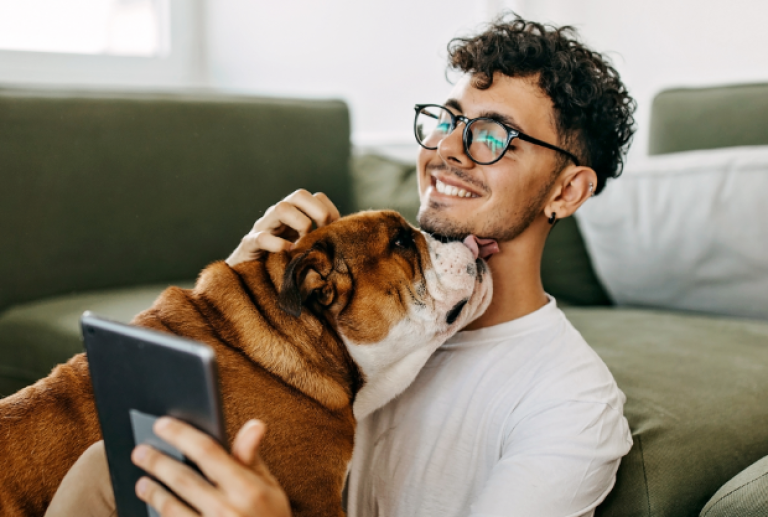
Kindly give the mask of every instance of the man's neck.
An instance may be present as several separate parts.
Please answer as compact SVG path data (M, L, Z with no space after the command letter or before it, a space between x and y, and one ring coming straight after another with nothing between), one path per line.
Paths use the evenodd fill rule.
M547 232L537 228L535 223L512 241L499 243L500 251L488 259L493 281L493 299L487 311L479 318L463 329L474 330L499 324L522 317L539 309L549 302L542 285L540 269L544 244Z

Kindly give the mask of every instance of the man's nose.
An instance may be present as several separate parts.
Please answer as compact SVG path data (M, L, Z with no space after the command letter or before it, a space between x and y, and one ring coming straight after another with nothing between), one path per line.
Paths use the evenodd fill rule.
M465 151L463 141L463 134L465 127L463 122L458 122L453 131L447 135L438 143L437 150L438 155L442 158L444 162L461 167L471 167L474 162L468 157Z

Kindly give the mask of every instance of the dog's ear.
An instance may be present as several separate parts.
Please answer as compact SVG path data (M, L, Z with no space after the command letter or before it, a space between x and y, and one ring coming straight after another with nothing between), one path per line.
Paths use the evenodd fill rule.
M292 259L287 266L284 273L282 285L278 300L280 308L287 312L295 317L300 317L303 303L311 297L323 306L328 306L333 302L335 295L334 285L327 278L332 270L332 260L329 248L318 243L310 249Z

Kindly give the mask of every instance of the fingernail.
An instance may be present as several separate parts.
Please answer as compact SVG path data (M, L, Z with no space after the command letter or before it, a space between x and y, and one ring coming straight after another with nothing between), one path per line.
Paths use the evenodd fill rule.
M161 417L156 420L156 421L154 425L154 429L157 431L161 431L168 428L171 424L172 422L171 418L167 417Z
M137 446L133 451L132 456L134 463L141 463L146 458L149 451L147 446L142 444Z
M147 493L149 482L147 478L145 477L141 477L143 478L140 478L136 485L136 489L137 495L142 496L143 496Z

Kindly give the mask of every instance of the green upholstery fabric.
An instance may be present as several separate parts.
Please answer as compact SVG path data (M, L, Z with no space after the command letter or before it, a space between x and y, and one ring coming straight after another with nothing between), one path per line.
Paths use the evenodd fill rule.
M414 163L405 163L385 157L372 154L366 154L358 156L354 156L351 161L351 172L353 179L353 186L354 200L356 210L376 209L392 209L398 211L413 224L417 224L417 214L419 207L419 196L417 182L416 167Z
M700 517L751 517L768 515L768 457L765 457L749 467L740 473L722 487L710 500L701 512Z
M99 315L123 322L129 322L136 314L149 307L160 293L169 284L158 284L50 298L13 307L0 315L0 397L9 395L49 374L52 367L67 360L83 350L78 317L88 309ZM174 284L183 287L191 287L194 283L189 281Z
M611 301L595 273L576 222L575 218L567 218L558 222L548 238L542 261L542 278L545 289L560 301L574 305L610 305ZM357 210L390 208L399 211L415 225L419 204L416 169L415 164L404 163L385 157L374 155L363 155L352 158L351 169L354 182L354 196Z
M649 135L649 154L653 155L693 150L749 145L768 145L768 84L750 84L707 88L664 90L653 101Z
M727 480L768 453L768 323L656 311L610 308L565 308L568 318L604 360L627 397L625 413L633 433L634 446L622 462L614 489L596 513L602 517L696 517L707 501Z
M67 293L170 281L194 277L208 262L226 257L267 207L299 187L326 192L344 213L352 209L348 164L350 152L348 109L341 101L287 100L226 96L189 95L111 94L0 90L0 180L3 192L0 213L0 309L26 301Z
M542 258L541 271L542 280L545 290L560 301L564 301L570 305L588 305L595 306L612 304L611 300L595 273L576 220L573 216L558 221L548 237Z

